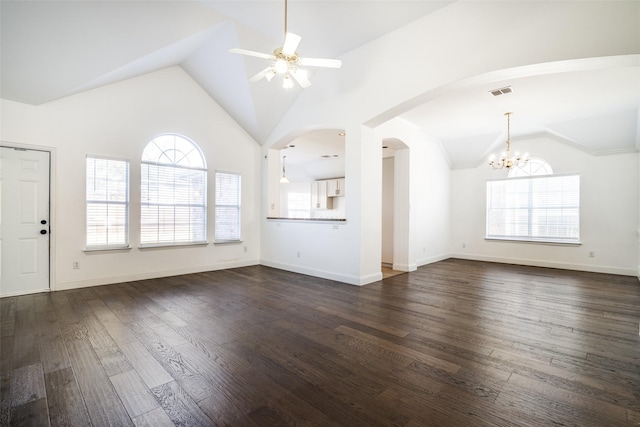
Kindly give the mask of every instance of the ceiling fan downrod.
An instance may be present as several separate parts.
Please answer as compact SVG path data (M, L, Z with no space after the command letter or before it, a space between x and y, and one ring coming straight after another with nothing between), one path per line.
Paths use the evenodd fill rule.
M287 0L285 0L284 3L285 4L284 11L284 35L286 39L287 29Z

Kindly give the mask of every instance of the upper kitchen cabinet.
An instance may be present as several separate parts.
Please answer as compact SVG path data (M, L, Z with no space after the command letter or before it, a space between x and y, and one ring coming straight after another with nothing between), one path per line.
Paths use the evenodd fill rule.
M311 191L312 209L333 209L333 199L329 195L329 182L323 180L321 181L316 181L311 183Z
M346 195L345 186L345 178L336 178L334 179L327 180L328 188L327 193L328 197L341 197Z

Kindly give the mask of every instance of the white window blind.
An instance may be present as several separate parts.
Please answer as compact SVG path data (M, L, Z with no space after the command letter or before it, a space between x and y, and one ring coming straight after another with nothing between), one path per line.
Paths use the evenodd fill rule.
M86 249L107 249L128 247L129 241L129 165L129 161L102 158L87 156L86 162Z
M207 173L203 156L196 144L178 135L162 135L149 143L143 153L141 167L141 245L145 246L196 243L206 243L206 189Z
M221 172L216 172L215 177L215 242L229 242L241 240L241 175L235 173Z
M487 181L487 210L486 237L492 239L523 240L562 243L579 243L580 203L580 175L543 175L520 178Z

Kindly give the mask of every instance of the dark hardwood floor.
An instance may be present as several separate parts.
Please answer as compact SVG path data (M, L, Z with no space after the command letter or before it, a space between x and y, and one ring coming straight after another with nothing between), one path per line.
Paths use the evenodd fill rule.
M285 426L611 426L640 425L640 285L636 278L449 259L363 287L352 286L260 266L1 299L1 368L0 425L145 426Z

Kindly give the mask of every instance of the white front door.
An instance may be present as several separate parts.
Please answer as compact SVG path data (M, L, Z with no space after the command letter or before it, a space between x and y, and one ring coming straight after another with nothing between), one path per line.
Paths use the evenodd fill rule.
M0 146L0 296L18 295L45 291L49 291L49 202L50 156L49 152Z

